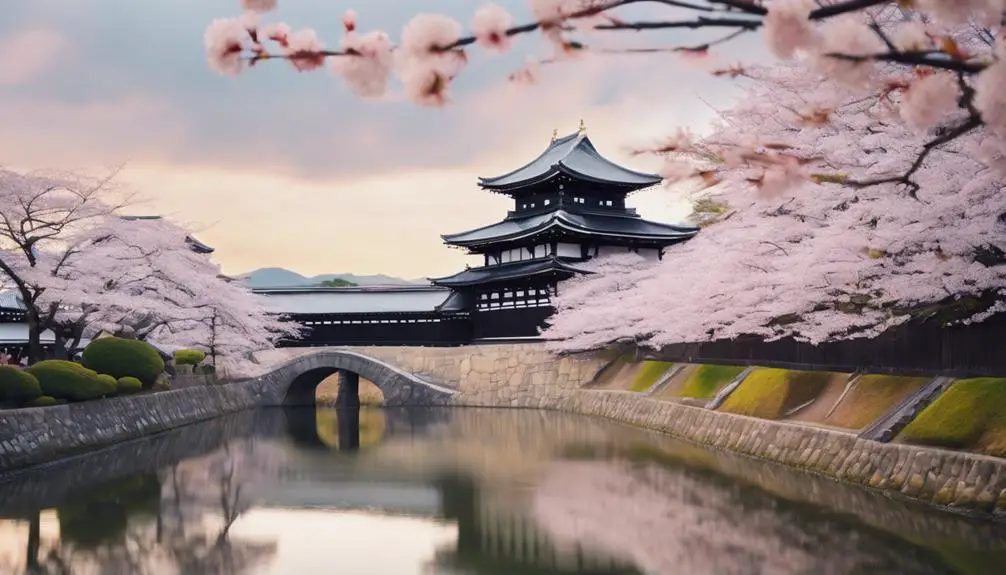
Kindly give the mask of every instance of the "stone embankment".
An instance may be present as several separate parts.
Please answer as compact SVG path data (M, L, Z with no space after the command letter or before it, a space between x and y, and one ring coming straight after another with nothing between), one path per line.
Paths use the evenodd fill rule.
M117 397L108 399L38 408L8 410L0 413L0 472L46 463L83 452L158 433L193 423L260 406L269 401L271 397L258 380L245 382L182 389L150 394Z
M865 440L850 433L792 423L764 420L647 398L631 392L578 390L573 392L559 393L534 401L519 401L511 406L553 409L601 417L662 432L705 445L801 469L839 481L861 485L959 511L1006 516L1006 460L968 453Z

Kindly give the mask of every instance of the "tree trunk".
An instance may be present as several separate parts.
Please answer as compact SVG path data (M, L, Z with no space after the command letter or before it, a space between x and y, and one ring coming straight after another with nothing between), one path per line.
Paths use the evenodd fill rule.
M69 360L69 353L67 343L61 333L57 330L55 334L54 343L54 353L53 355L54 359L65 360Z
M26 553L26 565L28 573L36 573L39 565L40 535L40 511L36 511L30 519L29 530Z
M30 310L26 313L26 317L28 324L28 365L32 365L42 359L42 348L40 338L41 332L41 328L38 316L36 312Z

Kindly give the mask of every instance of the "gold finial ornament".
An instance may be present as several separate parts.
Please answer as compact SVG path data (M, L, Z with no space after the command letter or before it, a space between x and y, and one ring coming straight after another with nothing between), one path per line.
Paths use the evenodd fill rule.
M552 133L551 140L554 143L558 138L558 129L554 128Z
M585 123L583 119L581 119L580 122L578 131L580 132L578 133L585 134L586 132L586 128Z

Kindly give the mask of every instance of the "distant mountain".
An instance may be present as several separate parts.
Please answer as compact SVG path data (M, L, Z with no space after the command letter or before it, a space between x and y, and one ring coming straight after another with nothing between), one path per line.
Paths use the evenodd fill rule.
M428 283L424 280L410 280L384 275L326 274L310 277L306 277L293 271L282 268L261 268L245 274L247 278L247 285L252 288L313 286L321 284L323 281L341 279L360 286L389 285L419 285Z

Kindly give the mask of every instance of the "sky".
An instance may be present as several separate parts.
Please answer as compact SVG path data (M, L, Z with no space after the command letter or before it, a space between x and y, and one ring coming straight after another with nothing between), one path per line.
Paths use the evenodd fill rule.
M531 160L546 147L554 128L562 134L574 132L582 118L596 147L609 158L636 170L657 170L659 159L629 154L630 147L650 144L682 127L702 130L741 93L733 81L711 77L709 70L763 53L757 37L737 40L703 63L672 55L591 55L544 67L541 82L532 86L510 84L506 78L530 57L548 56L550 48L538 35L522 36L508 54L493 55L474 48L445 108L426 108L393 97L378 101L358 99L329 72L297 73L284 61L269 61L235 78L217 75L208 68L203 50L203 31L213 18L239 15L239 0L174 0L165 3L128 0L34 0L4 7L0 39L0 165L15 169L58 168L101 173L119 165L118 185L138 193L130 212L166 215L196 231L198 238L216 248L215 259L229 275L277 265L308 275L325 273L386 274L410 279L451 274L474 260L442 244L440 236L490 224L503 218L511 201L477 188L477 177L502 174ZM341 12L351 7L358 12L361 31L382 28L395 38L420 4L409 0L279 0L280 8L265 19L315 28L330 47L339 42ZM659 188L634 194L630 202L648 219L677 222L688 214L687 203L676 191ZM701 33L676 31L672 34L595 33L585 39L591 47L665 46L702 41ZM422 10L453 16L466 25L483 0L424 0ZM621 11L623 18L667 19L676 15L663 8ZM497 0L520 22L530 19L526 0Z

